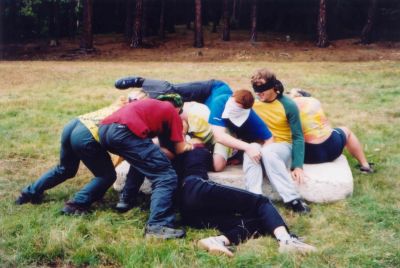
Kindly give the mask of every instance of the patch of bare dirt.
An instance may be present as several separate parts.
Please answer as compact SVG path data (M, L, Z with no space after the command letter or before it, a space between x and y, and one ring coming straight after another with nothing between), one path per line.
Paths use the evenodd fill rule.
M400 60L400 42L379 42L367 45L357 44L358 39L347 39L332 41L330 46L326 48L319 48L315 46L315 42L299 37L269 33L259 34L258 42L250 43L248 33L244 31L232 31L231 36L231 41L222 41L219 33L204 32L204 48L193 48L194 36L191 30L181 29L176 33L167 35L165 41L154 37L144 39L144 48L136 49L130 48L128 42L120 35L95 35L94 40L94 50L88 51L79 50L79 39L62 39L59 46L53 47L45 40L16 45L7 45L6 50L6 59L13 60L88 60L121 61L186 61L190 62L203 61L353 61Z

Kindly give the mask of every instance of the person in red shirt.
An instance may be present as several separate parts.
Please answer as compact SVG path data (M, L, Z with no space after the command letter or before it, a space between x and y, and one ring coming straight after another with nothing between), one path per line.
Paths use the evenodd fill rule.
M179 238L185 236L185 231L178 229L174 229L173 225L175 217L173 209L172 198L177 186L178 181L176 173L173 168L170 161L157 145L153 143L152 138L156 137L172 141L176 155L193 149L193 145L185 142L183 135L183 127L179 112L183 105L182 99L176 94L169 94L165 101L150 99L138 100L127 105L118 110L103 120L99 129L99 135L101 144L109 151L122 157L129 162L134 169L148 178L152 183L152 193L150 209L150 214L145 231L146 237L166 238Z

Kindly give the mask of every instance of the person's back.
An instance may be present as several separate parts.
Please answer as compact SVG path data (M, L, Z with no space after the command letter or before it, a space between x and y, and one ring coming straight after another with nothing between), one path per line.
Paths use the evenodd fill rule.
M341 155L344 147L357 159L360 165L360 171L364 173L373 173L372 163L368 163L361 144L355 134L347 127L332 128L327 119L324 113L320 102L318 99L311 97L311 94L299 88L292 88L288 94L293 98L299 109L300 113L302 127L305 139L305 163L311 164L315 164L333 161L335 159Z
M145 100L136 101L128 104L106 118L100 123L104 124L117 123L126 125L135 135L141 138L145 138L147 137L152 138L160 134L164 134L167 129L170 134L171 132L170 141L181 141L182 129L182 124L178 114L174 111L174 107L171 103L152 99L143 99Z
M331 134L332 128L322 108L320 101L315 98L311 97L296 97L294 100L298 107L300 112L300 116L305 142L310 143L320 143L326 140Z

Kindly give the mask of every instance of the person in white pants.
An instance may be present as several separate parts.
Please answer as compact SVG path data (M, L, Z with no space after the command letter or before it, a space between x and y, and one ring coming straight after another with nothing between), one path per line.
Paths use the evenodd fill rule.
M261 164L252 163L245 154L243 167L245 175L247 190L258 194L262 193L263 172L262 167L263 164L267 176L271 184L281 197L286 205L295 212L300 213L309 213L310 209L297 191L294 183L302 183L304 179L303 167L304 159L304 137L302 131L299 113L297 106L291 99L283 95L284 88L282 84L276 77L274 73L266 69L262 69L255 72L251 80L253 88L258 98L253 107L255 111L267 125L273 134L274 139L274 143L267 146L261 149L262 159Z

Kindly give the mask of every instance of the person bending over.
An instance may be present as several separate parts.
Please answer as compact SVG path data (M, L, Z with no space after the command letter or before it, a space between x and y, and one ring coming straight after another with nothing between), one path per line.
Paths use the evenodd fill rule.
M82 115L68 123L64 128L61 137L61 144L59 164L45 173L37 180L23 189L20 195L15 202L19 205L27 203L32 203L36 204L41 202L45 191L54 187L75 176L77 172L81 161L85 164L95 177L79 191L75 194L73 198L65 203L62 213L67 214L83 214L88 212L91 204L96 201L102 198L106 191L114 182L116 178L115 169L109 154L99 143L98 130L97 124L103 119L126 104L126 100L122 99L112 105L94 112Z
M372 164L368 162L363 150L362 146L357 137L350 129L346 127L332 128L322 108L320 101L307 92L300 89L294 88L289 93L297 105L300 111L301 122L305 140L305 157L304 162L308 164L315 164L333 161L342 154L344 147L346 147L350 154L358 160L360 171L364 173L373 173Z
M165 101L150 99L137 100L126 105L109 116L102 121L99 130L100 142L107 150L124 158L130 165L130 169L148 178L152 183L152 192L150 208L150 215L145 230L146 237L166 238L179 238L185 236L185 231L178 229L174 229L174 221L175 217L172 205L172 197L177 187L177 176L168 158L152 140L155 137L163 138L170 141L174 144L174 149L175 153L179 154L192 149L194 145L184 142L182 131L183 127L179 114L183 103L179 95L175 94L165 98Z

